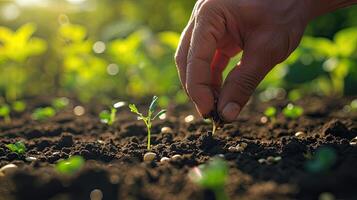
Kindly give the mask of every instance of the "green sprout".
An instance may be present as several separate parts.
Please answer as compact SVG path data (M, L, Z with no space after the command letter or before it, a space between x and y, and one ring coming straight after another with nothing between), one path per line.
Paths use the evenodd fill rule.
M198 167L193 168L189 173L189 178L195 183L204 188L212 190L215 194L216 199L219 200L228 200L228 198L225 192L224 193L224 188L226 181L228 177L228 169L227 165L222 159L218 158L215 158L208 163L209 164L201 165Z
M69 175L73 175L73 174L81 169L85 162L84 158L81 157L81 156L75 155L77 156L72 156L65 160L62 160L57 163L55 167L55 168L59 173Z
M50 107L46 107L42 108L38 108L32 113L32 117L34 120L38 120L40 121L45 120L49 118L54 116L56 114L56 110L54 108Z
M5 123L7 123L11 122L10 111L11 113L10 107L6 104L2 105L0 107L0 116L4 118Z
M20 141L17 142L12 144L7 144L6 146L9 150L18 154L24 154L26 151L26 147L24 143Z
M152 121L159 117L163 114L166 113L166 110L162 110L160 111L155 115L154 115L157 105L158 96L154 96L151 103L146 117L141 113L138 110L135 104L129 104L130 111L138 115L138 120L143 120L147 128L148 140L147 145L147 149L150 150L151 148L150 141L151 133Z
M276 119L277 109L274 107L271 106L269 107L264 111L264 115L270 119L272 123L275 123Z
M307 170L313 173L324 172L328 171L335 163L337 158L336 151L335 153L334 149L326 147L322 147L324 148L321 148L315 153L311 161L306 162L305 167Z
M302 107L289 103L283 110L283 113L285 117L293 119L296 119L302 115L304 111Z
M117 110L116 108L112 108L110 112L107 110L103 110L99 115L99 119L100 117L101 122L107 124L111 126L115 121L116 119L116 114Z
M16 101L12 103L12 106L13 110L19 113L23 112L26 108L26 103L23 101Z
M56 109L57 110L61 110L67 107L69 103L69 99L65 97L59 97L61 98L56 98L53 100L52 101L52 107Z

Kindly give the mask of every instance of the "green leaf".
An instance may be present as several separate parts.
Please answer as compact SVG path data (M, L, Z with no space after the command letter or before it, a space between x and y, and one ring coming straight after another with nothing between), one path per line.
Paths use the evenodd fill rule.
M158 98L157 96L154 96L151 103L149 108L149 112L153 113L155 110L157 106L157 102Z
M12 103L12 107L14 111L15 110L17 112L23 112L26 108L26 103L23 101L16 101Z
M271 107L269 107L264 111L264 115L270 118L275 117L277 112L277 111L275 107L269 106Z
M337 155L334 149L333 149L329 147L323 147L319 149L318 150L311 161L306 162L305 167L307 171L314 173L325 172L329 170L335 163L337 159Z
M13 144L7 144L6 146L9 150L18 154L22 154L26 152L26 147L24 143L20 141L17 142Z
M129 104L130 111L137 114L140 114L135 104Z
M69 99L65 97L59 97L61 98L57 98L52 101L52 106L57 110L61 110L67 107L69 103Z
M55 109L51 107L45 107L43 108L37 108L32 114L32 118L35 120L41 120L39 121L45 120L49 118L54 116L56 113Z
M159 117L165 113L166 113L166 110L162 110L156 114L152 119L153 120L158 117Z
M9 116L10 112L11 111L9 106L6 104L1 106L0 107L0 116L4 117Z
M284 116L288 118L295 119L299 117L303 114L304 111L302 107L294 105L290 103L283 109L283 112Z
M59 173L69 175L73 175L73 174L81 169L85 162L84 158L83 158L80 156L72 156L66 160L59 161L56 165L55 168Z
M99 117L102 123L108 124L110 120L111 115L108 110L103 110L99 115Z

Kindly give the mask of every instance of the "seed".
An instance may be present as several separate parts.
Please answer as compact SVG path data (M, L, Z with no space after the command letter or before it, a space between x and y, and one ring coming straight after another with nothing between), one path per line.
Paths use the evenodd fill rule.
M278 156L274 158L274 162L278 162L283 158L280 156Z
M150 152L148 152L144 154L144 156L143 160L146 162L150 162L154 160L156 156L156 153Z
M305 137L306 135L307 134L301 131L300 131L295 133L295 137L302 138L300 137Z
M268 118L265 116L264 116L260 118L260 122L263 124L266 124L268 122Z
M162 127L161 129L161 133L166 134L172 133L172 129L169 127Z
M267 161L263 158L259 159L258 162L262 164L266 162Z
M38 158L34 157L28 156L30 157L26 157L25 160L29 162L36 161L37 159Z
M4 174L6 174L12 171L13 171L18 168L15 164L8 164L4 166L0 169L0 173L1 172Z
M167 157L162 157L160 160L161 163L167 163L170 159Z
M103 196L103 194L101 190L99 189L93 189L95 190L91 191L90 195L90 199L93 200L102 200Z
M187 123L189 123L193 121L194 120L194 116L193 115L189 115L185 117L184 121Z
M230 152L236 152L237 151L237 147L231 146L228 148L229 153Z
M73 111L76 116L81 116L85 114L85 108L81 106L76 106L73 110Z
M178 154L174 154L176 155L172 156L172 159L175 160L181 159L182 156Z
M357 145L357 136L350 141L350 145L355 146Z

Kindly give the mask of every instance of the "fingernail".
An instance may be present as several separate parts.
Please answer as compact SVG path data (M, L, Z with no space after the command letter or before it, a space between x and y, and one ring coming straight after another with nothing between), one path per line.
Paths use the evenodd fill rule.
M234 121L237 117L240 111L240 107L237 103L231 102L229 102L224 108L222 112L222 116L224 119L225 120L229 122Z

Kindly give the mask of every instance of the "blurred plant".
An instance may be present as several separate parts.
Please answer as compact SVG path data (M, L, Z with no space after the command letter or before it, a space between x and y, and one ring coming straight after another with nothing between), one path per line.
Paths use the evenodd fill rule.
M138 110L135 104L129 104L130 111L138 115L138 120L142 120L145 124L147 128L147 149L150 150L151 148L151 141L150 143L151 137L151 133L152 121L159 117L163 114L166 113L166 110L163 110L159 111L155 116L154 113L156 112L158 96L154 96L148 110L146 118L142 113L141 114Z
M101 122L106 124L111 125L115 122L116 118L116 114L117 110L116 108L111 108L111 109L110 113L108 110L103 110L99 115L99 119L100 117Z
M351 101L350 106L352 111L357 111L357 99L353 99L355 100Z
M19 113L23 112L26 108L26 103L23 101L14 101L12 104L12 106L13 110Z
M65 97L59 97L61 98L56 98L52 100L52 107L58 111L59 110L61 110L65 108L69 105L69 99Z
M292 119L296 119L302 115L304 111L302 107L295 105L291 103L290 103L283 109L283 113L285 117Z
M272 123L275 123L276 119L277 111L278 110L274 107L271 106L269 107L264 111L264 115L269 118Z
M6 146L9 150L18 154L24 154L26 151L26 147L24 143L20 141L17 142L12 144L7 144Z
M228 197L224 190L226 188L224 187L228 177L228 169L227 165L222 159L218 158L214 158L213 160L209 161L209 163L195 167L194 168L190 170L189 175L190 180L202 187L211 190L215 193L215 199L220 200L228 200Z
M6 124L7 123L11 122L10 112L11 112L10 106L6 104L4 104L0 106L0 117L3 117Z
M35 109L35 111L31 114L33 115L31 115L34 120L37 120L42 121L52 117L56 114L56 110L54 108L50 107L42 107L44 108L39 108Z
M305 167L309 172L316 173L326 172L327 171L335 164L337 157L335 150L331 148L327 147L323 147L319 149L318 149L316 153L313 156L312 160L310 160L306 162Z
M72 175L81 169L85 163L85 159L80 156L76 155L77 156L72 156L65 160L62 160L57 163L55 167L55 168L59 173L68 175Z

